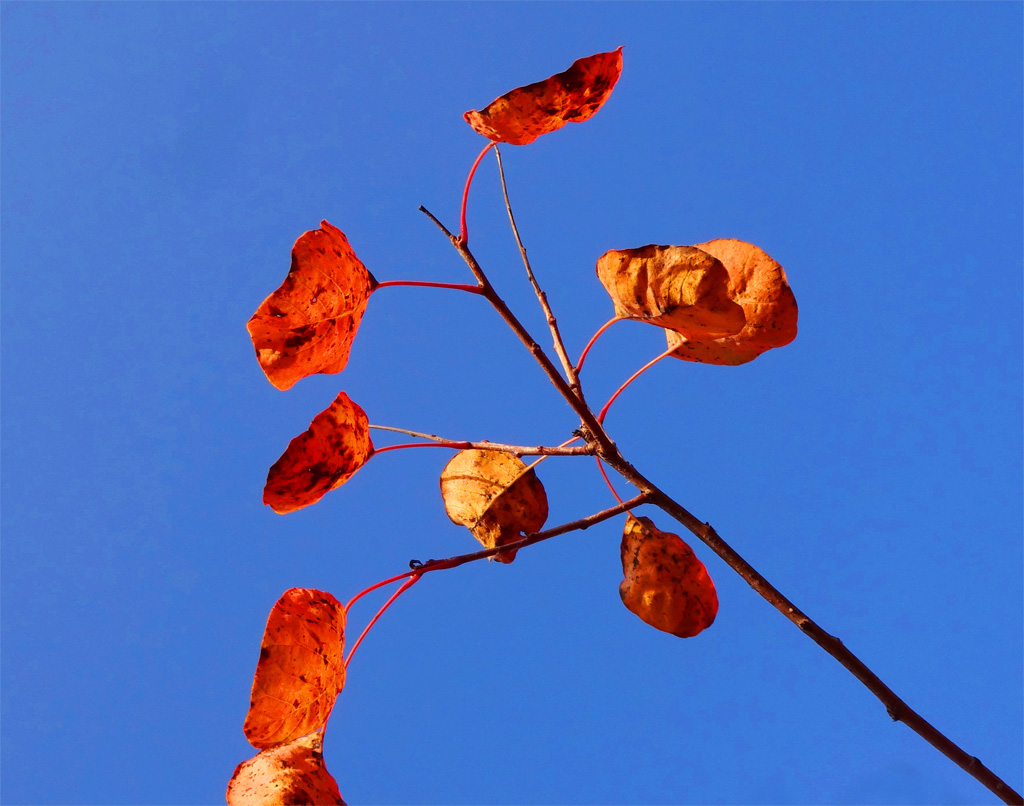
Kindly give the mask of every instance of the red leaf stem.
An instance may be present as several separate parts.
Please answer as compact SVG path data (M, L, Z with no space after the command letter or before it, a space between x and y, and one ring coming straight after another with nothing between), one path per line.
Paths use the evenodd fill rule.
M468 236L466 214L469 189L476 170L481 161L488 151L497 144L493 140L480 152L469 173L465 184L460 213L460 239L463 244L468 244Z

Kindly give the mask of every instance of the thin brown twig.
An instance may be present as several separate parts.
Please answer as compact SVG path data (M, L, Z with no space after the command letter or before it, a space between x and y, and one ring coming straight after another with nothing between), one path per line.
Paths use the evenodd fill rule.
M615 506L559 526L526 536L517 541L492 548L439 560L428 560L421 563L415 559L410 564L416 574L456 567L471 562L491 557L499 553L518 550L572 531L581 531L648 502L652 499L648 493L641 493L632 498Z
M569 456L592 455L592 450L586 446L569 447L559 446L527 446L481 441L449 440L436 435L395 427L370 424L369 428L373 429L400 433L463 449L493 450L516 455Z
M564 369L569 386L573 393L582 400L583 396L577 370L569 358L554 315L548 302L546 293L542 290L534 275L526 250L517 227L510 201L499 147L495 147L494 151L496 157L504 200L510 223L527 275L546 317L548 326L552 336L554 349Z

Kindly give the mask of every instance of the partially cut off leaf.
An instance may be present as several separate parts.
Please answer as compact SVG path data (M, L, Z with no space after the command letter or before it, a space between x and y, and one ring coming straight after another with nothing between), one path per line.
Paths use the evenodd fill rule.
M746 321L742 330L734 335L714 339L704 338L681 331L667 333L668 347L677 346L673 356L685 360L718 365L739 365L751 361L769 349L787 345L796 338L798 311L796 301L783 268L760 248L750 243L733 239L718 239L695 246L722 262L729 274L729 296L742 306Z
M558 130L569 122L582 122L593 116L609 97L621 73L622 67L622 47L614 51L597 54L577 60L566 70L542 81L514 89L496 99L480 111L472 110L465 113L464 118L475 131L493 141L515 145L527 145L543 134Z
M362 409L341 392L331 405L312 420L309 429L292 440L283 454L270 469L264 490L263 502L279 514L291 512L317 502L328 492L344 484L374 453L369 431L368 418Z
M340 602L331 594L313 589L294 588L285 592L272 609L267 622L253 684L250 707L242 730L253 746L264 749L287 743L318 730L324 725L345 682L345 668L343 659L345 612Z
M729 275L724 265L716 258L701 249L689 246L649 245L633 249L607 251L597 262L597 275L611 297L618 317L640 320L696 338L716 338L740 332L745 324L744 310L729 295Z
M237 767L227 789L226 798L228 806L294 806L298 804L312 804L318 806L345 806L336 781L327 770L322 755L322 733L316 732L289 743L262 752Z
M718 599L714 585L704 566L691 549L678 535L657 530L649 518L628 515L621 545L621 552L624 580L620 585L620 596L626 607L649 625L679 637L694 637L713 623L718 612Z
M485 548L494 548L520 539L523 535L539 531L547 519L548 503L544 489L533 469L527 470L525 464L513 455L498 451L472 449L459 451L445 467L440 478L441 491L447 514L453 522L467 527ZM514 560L516 551L498 553L493 559L508 564Z
M314 374L340 372L346 366L351 347L370 294L378 283L356 256L344 234L326 221L322 221L320 229L305 232L292 248L291 268L283 284L261 304L247 325L260 364L270 382L279 389L286 390L299 380Z

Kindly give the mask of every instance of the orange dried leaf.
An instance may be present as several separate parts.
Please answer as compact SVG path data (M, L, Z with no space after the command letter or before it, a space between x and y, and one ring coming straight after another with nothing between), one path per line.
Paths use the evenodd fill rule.
M657 530L649 518L638 518L628 515L621 544L621 556L625 580L620 585L620 595L625 606L649 625L679 637L694 637L713 623L718 612L718 599L714 585L704 566L685 542L677 535Z
M521 536L539 531L547 519L548 505L545 491L534 471L513 455L498 451L473 449L460 451L445 467L440 478L441 491L447 514L453 522L467 527L485 548L494 548L518 540ZM504 563L513 562L516 551L498 553L494 559Z
M355 254L343 233L326 221L321 221L321 229L305 232L292 248L291 268L283 284L261 304L247 325L260 364L270 382L279 389L286 390L303 378L319 373L331 374L343 370L370 294L378 284Z
M674 330L691 337L716 338L741 332L745 323L744 311L729 295L729 273L719 260L698 248L687 246L647 245L639 248L607 251L597 262L597 275L612 299L617 317L635 319Z
M289 743L262 752L237 767L227 789L226 798L228 806L292 806L296 804L316 804L320 806L345 806L336 782L327 770L322 755L322 733L316 732Z
M294 588L285 592L271 610L265 631L253 683L250 707L243 728L246 737L256 748L265 749L287 743L318 730L324 725L345 682L345 668L343 660L345 613L342 604L331 594L313 589Z
M583 122L593 116L609 97L621 73L622 67L622 47L614 51L597 54L577 60L565 71L542 81L517 88L497 98L481 111L472 110L465 113L464 118L475 131L493 141L519 145L529 144L543 134L558 130L569 122Z
M269 471L262 501L280 515L314 504L328 492L344 484L372 455L374 450L369 433L368 419L364 411L342 391L329 407L315 417L306 431L292 439L286 450Z
M714 339L702 338L681 332L667 332L668 347L676 346L675 357L686 360L719 365L738 365L751 361L769 349L789 344L797 336L797 304L782 267L756 245L733 239L718 239L695 246L722 262L729 274L729 296L742 306L746 320L744 328L734 335Z

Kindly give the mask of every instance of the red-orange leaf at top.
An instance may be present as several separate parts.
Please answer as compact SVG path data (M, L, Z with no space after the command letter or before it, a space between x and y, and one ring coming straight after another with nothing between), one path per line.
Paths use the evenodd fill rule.
M569 122L583 122L593 116L609 97L620 75L622 68L622 47L614 51L597 54L577 60L565 71L542 81L517 88L497 98L481 111L472 110L465 113L464 118L475 131L491 140L516 145L525 145L534 141L541 135L558 130Z
M343 233L326 221L322 221L320 229L305 232L296 242L292 250L291 268L283 284L261 304L247 325L261 366L270 382L283 391L303 378L320 373L338 373L346 366L350 350L369 297L377 282L355 254Z
M332 594L312 589L294 588L285 592L271 610L261 646L260 657L254 677L250 707L243 728L246 738L257 748L264 749L284 744L318 730L324 725L345 682L345 668L343 658L345 612L340 602Z
M364 411L342 391L329 407L315 417L306 431L293 439L283 454L270 469L264 490L263 502L279 514L291 512L317 502L328 492L344 484L372 455L374 450L369 433L368 419Z

